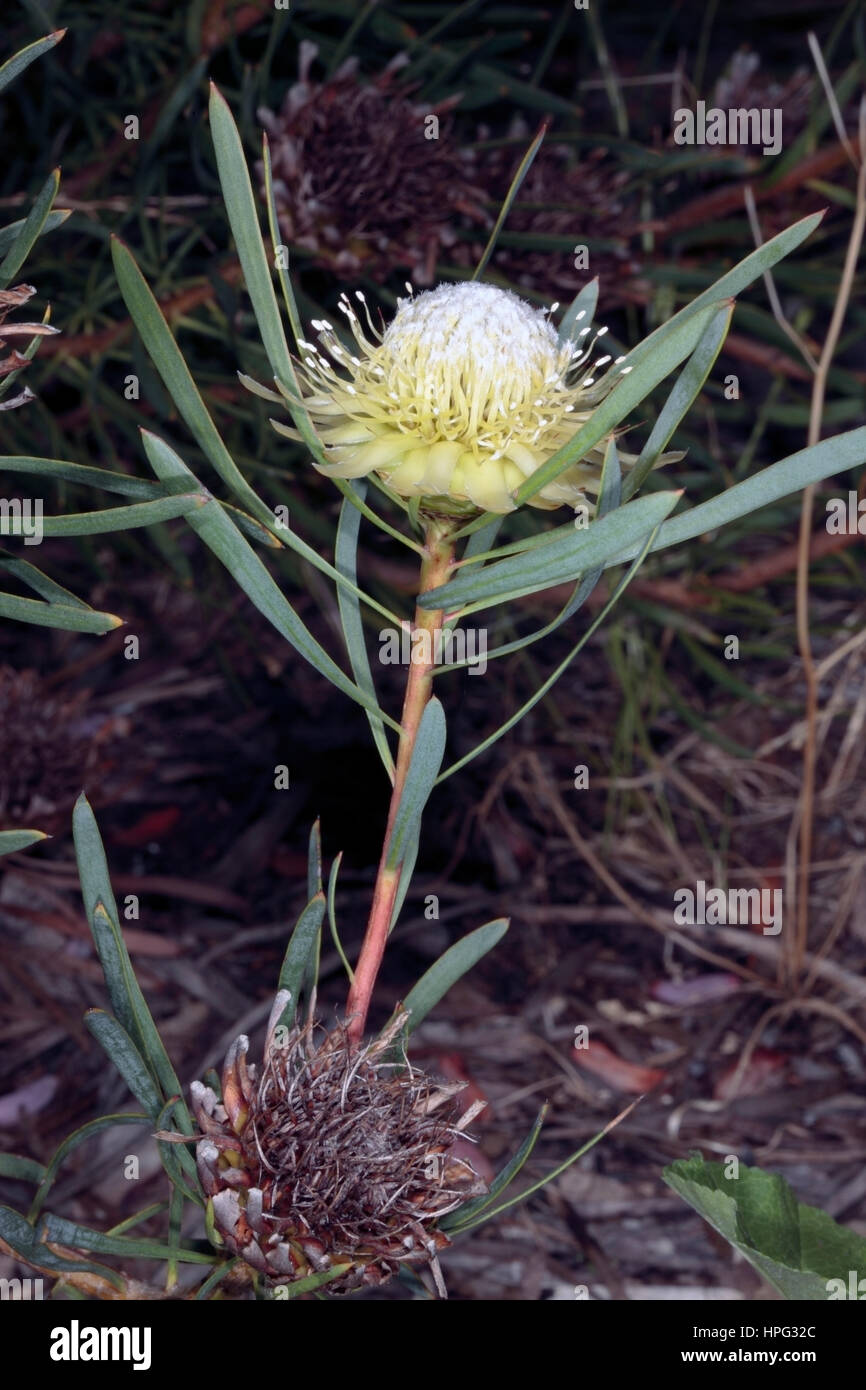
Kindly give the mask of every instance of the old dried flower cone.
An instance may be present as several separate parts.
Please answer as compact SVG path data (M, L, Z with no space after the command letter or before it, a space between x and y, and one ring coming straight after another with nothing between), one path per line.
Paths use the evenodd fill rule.
M209 1202L215 1238L273 1285L292 1284L312 1275L334 1270L336 1276L322 1286L327 1292L342 1292L387 1281L403 1265L430 1266L443 1293L436 1253L450 1243L437 1224L444 1215L487 1189L472 1167L449 1151L481 1106L477 1103L458 1120L453 1099L463 1084L438 1084L394 1056L395 1041L407 1018L399 1011L381 1035L364 1047L354 1048L340 1023L330 1033L312 1023L289 1027L279 1023L291 996L281 990L271 1013L261 1075L247 1063L248 1038L240 1036L228 1051L222 1076L222 1097L198 1082L192 1085L193 1110L204 1135L197 1144L197 1168Z
M317 51L315 45L304 41L300 47L300 80L289 89L278 113L262 107L257 115L268 134L275 200L281 233L287 242L311 252L314 262L344 277L363 273L383 281L397 268L408 269L417 285L431 284L440 250L456 241L455 223L462 215L484 223L483 197L471 183L468 164L452 142L445 113L451 101L435 106L414 104L395 84L396 62L370 83L360 80L355 59L348 60L326 82L311 81L309 71ZM264 188L262 164L257 167Z

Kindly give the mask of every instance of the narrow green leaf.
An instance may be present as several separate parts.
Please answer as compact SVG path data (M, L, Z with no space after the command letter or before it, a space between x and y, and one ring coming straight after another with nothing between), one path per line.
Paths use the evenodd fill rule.
M542 144L548 129L549 122L545 120L525 154L515 174L502 205L482 256L471 278L478 279L483 273L497 244L503 226L521 186Z
M206 1300L212 1291L235 1266L238 1262L239 1257L232 1257L216 1267L196 1292L194 1296L195 1301Z
M144 1060L127 1032L114 1017L101 1010L89 1009L84 1016L85 1025L102 1047L139 1103L154 1122L162 1109L163 1102Z
M34 1222L41 1211L50 1189L65 1158L81 1144L105 1129L123 1125L149 1125L152 1121L147 1115L127 1112L119 1112L114 1114L103 1116L87 1123L66 1137L59 1146L45 1169L28 1215L28 1221Z
M821 222L824 215L823 211L803 218L763 244L722 276L670 319L663 324L627 354L624 366L636 367L643 361L654 354L670 330L686 321L709 306L729 298L735 298L747 287L789 254L807 238Z
M66 29L59 29L34 42L22 49L5 62L0 68L0 93L7 86L34 61L58 44L66 34Z
M657 331L659 335L654 352L642 355L632 363L627 361L614 369L621 379L569 441L519 486L514 495L516 502L521 505L551 482L572 464L578 461L623 423L630 413L693 351L710 321L714 319L719 307L713 304L683 318L679 314Z
M18 579L50 603L57 603L64 607L69 607L93 613L93 609L69 591L56 583L29 562L18 559L10 552L0 547L0 568ZM106 617L112 615L100 615Z
M111 886L103 845L92 809L82 793L73 810L73 834L85 909L105 976L110 998L118 1018L145 1059L152 1078L167 1097L182 1094L182 1087L169 1059L137 980L119 924L119 915ZM184 1133L193 1134L192 1122L184 1102L180 1101L177 1108L178 1123ZM194 1173L194 1165L188 1154L187 1172Z
M19 1213L8 1207L0 1207L0 1237L24 1263L65 1274L76 1272L88 1272L104 1278L120 1292L124 1289L124 1281L115 1271L97 1264L63 1257L57 1254L42 1242L41 1235Z
M28 829L17 829L0 832L0 856L23 850L40 841L49 838L44 832Z
M13 1180L37 1184L41 1181L46 1170L44 1165L32 1159L9 1153L0 1153L0 1176Z
M377 714L394 729L399 728L366 693L360 690L331 659L299 618L262 563L216 500L212 499L204 508L187 518L190 525L228 570L255 605L281 634L320 674L362 706ZM179 457L161 438L142 430L144 446L151 465L161 480L180 479L186 487L195 478Z
M121 1257L165 1260L174 1257L185 1263L212 1265L219 1259L217 1255L200 1251L181 1245L176 1249L169 1245L148 1238L113 1236L90 1228L48 1212L42 1220L40 1234L45 1240L99 1253Z
M471 570L460 573L447 584L424 594L418 601L425 607L453 609L459 607L467 613L572 580L583 574L602 568L615 556L623 557L627 547L619 538L628 535L635 547L667 516L680 497L680 492L659 492L634 500L583 527L561 527L551 534L547 544L494 563L479 571Z
M272 529L274 518L269 509L248 484L226 448L203 401L164 316L128 248L117 237L112 237L112 256L119 287L134 324L176 407L202 451L224 481L254 517L267 527Z
M663 523L650 549L652 553L716 529L824 479L866 463L866 425L820 442L768 467L736 484L714 497ZM606 567L627 561L636 551L632 544L618 556L605 562Z
M675 383L656 421L636 463L625 479L623 495L626 502L637 491L655 466L672 436L700 392L717 358L730 326L733 309L733 304L722 308L711 319L702 336Z
M358 686L370 699L378 704L367 651L359 600L356 594L339 587L337 594L341 623L353 675ZM335 551L335 566L355 587L357 578L356 559L361 512L345 497L340 512ZM386 770L393 781L394 764L381 717L374 715L368 708L366 712L375 744ZM349 485L362 503L366 495L366 484L356 482Z
M291 997L279 1021L287 1027L291 1027L295 1019L298 1001L310 956L315 949L326 907L326 900L323 892L317 892L304 909L293 930L281 967L278 989L290 991Z
M446 737L446 723L443 709L439 700L433 696L426 705L420 723L402 795L400 799L387 847L386 866L392 872L404 861L413 843L417 842L423 811L436 780L444 753Z
M323 891L322 872L322 861L321 828L320 822L318 818L311 828L308 847L308 863L307 884L308 898L311 899Z
M591 326L596 310L599 291L599 280L596 276L578 292L561 321L558 334L560 344L578 341L578 335L583 329Z
M514 1155L495 1177L491 1183L487 1193L477 1198L471 1199L454 1211L447 1214L440 1223L441 1228L447 1232L459 1230L463 1224L467 1224L495 1201L500 1192L504 1191L519 1173L534 1149L548 1109L548 1104L544 1103L528 1135Z
M326 1270L312 1274L288 1284L279 1285L270 1293L268 1301L287 1301L298 1297L303 1294L313 1292L337 1278L351 1268L351 1263L340 1263Z
M132 497L140 501L150 501L165 495L159 484L147 479L141 479L118 472L64 460L50 459L37 456L0 456L0 472L22 473L56 478L61 480L99 488L106 491Z
M76 606L66 605L56 602L43 602L19 597L0 591L0 617L46 627L101 635L122 625L123 620L114 615Z
M102 534L147 526L190 514L206 505L208 498L200 492L165 497L152 501L110 508L93 512L43 517L38 523L45 537ZM14 517L9 516L4 527L4 534L15 536L29 536L33 534L33 520L22 516Z
M25 224L25 219L20 219L0 229L0 255L4 254L15 241ZM42 229L43 235L58 228L64 224L72 214L70 209L49 212Z
M7 287L23 265L33 245L40 235L46 222L59 187L60 171L56 168L47 178L23 222L17 235L8 250L0 266L0 289Z
M212 82L209 106L211 130L221 187L245 282L262 339L274 376L285 381L291 378L291 362L258 218L257 209L241 140L230 109L216 86Z
M408 1030L413 1032L451 987L503 938L509 927L509 918L499 918L477 928L448 948L426 972L407 995L403 1005L409 1014Z

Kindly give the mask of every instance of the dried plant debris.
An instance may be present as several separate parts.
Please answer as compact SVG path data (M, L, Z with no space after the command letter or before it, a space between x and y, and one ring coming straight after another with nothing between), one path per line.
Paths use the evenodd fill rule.
M10 347L7 340L14 337L32 337L54 334L57 330L47 324L28 322L6 322L9 313L27 303L37 291L33 286L23 284L6 290L0 290L0 379L29 366L30 358L14 347ZM0 411L10 410L23 405L33 399L33 394L27 387L9 400L0 400Z
M441 118L454 101L433 106L415 105L393 81L402 61L393 62L371 83L359 78L357 59L348 60L325 82L311 81L309 71L318 49L306 41L300 47L300 80L289 89L278 113L263 108L257 113L269 137L274 193L281 234L290 243L312 252L316 263L342 276L368 275L383 281L398 267L408 268L416 284L430 285L441 249L452 245L456 237L454 222L461 216L484 222L483 197L470 181L470 165L450 137L450 126ZM263 184L263 164L256 166Z
M432 1266L440 1292L444 1294L436 1254L450 1242L436 1224L444 1215L487 1188L472 1167L449 1151L481 1106L472 1106L459 1120L452 1100L464 1083L438 1084L394 1055L395 1042L407 1019L399 1011L381 1035L360 1050L353 1047L342 1023L328 1033L319 1024L288 1028L279 1022L290 996L281 990L272 1011L261 1077L246 1061L248 1039L241 1035L228 1051L223 1071L221 1101L213 1089L194 1082L191 1096L196 1117L205 1134L196 1147L201 1183L212 1204L214 1227L226 1245L274 1285L290 1284L318 1272L343 1270L323 1286L331 1294L385 1282L404 1264Z

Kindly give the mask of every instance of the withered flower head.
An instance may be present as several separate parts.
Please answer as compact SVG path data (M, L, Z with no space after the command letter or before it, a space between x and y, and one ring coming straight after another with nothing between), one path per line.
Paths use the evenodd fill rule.
M434 107L414 105L392 82L398 63L392 63L373 83L359 81L356 59L348 60L324 83L309 80L309 68L318 50L308 41L300 45L300 81L290 88L278 113L262 108L257 114L269 137L275 197L281 233L288 241L313 252L316 263L345 277L364 273L382 281L397 267L408 267L416 284L431 284L440 248L454 244L454 220L461 212L480 222L485 218L478 206L481 197L470 183L465 162L449 139L449 127L441 117L451 102ZM437 120L435 139L430 121ZM263 165L256 166L263 183Z
M29 365L30 359L15 348L9 349L7 339L14 337L29 337L53 334L58 331L46 324L27 322L6 323L8 314L28 301L36 292L35 287L23 284L6 290L0 290L0 379ZM9 400L0 400L0 411L9 410L23 405L33 399L33 394L27 387Z
M599 277L600 299L608 310L626 303L643 303L646 291L640 281L641 263L635 248L642 211L632 175L604 150L577 151L568 145L546 142L538 153L520 187L492 259L491 268L519 287L569 300L594 277ZM499 145L486 148L482 145L476 151L475 176L496 209L504 202L524 152ZM463 240L452 251L453 260L470 268L477 262L479 246ZM527 239L568 238L567 247L552 245L520 246L509 243L515 233Z
M91 789L102 777L103 743L109 732L102 717L87 714L88 692L58 695L36 671L0 666L0 829L31 825L50 830L55 818L66 816L85 782Z
M222 1078L222 1098L200 1083L192 1083L193 1110L204 1135L197 1144L197 1164L203 1188L211 1203L215 1230L229 1248L274 1285L290 1284L319 1271L343 1270L322 1288L333 1294L387 1281L403 1264L430 1265L443 1294L436 1253L450 1243L437 1224L444 1215L487 1189L472 1167L449 1151L480 1106L457 1118L453 1098L463 1084L438 1084L393 1055L394 1043L407 1017L400 1011L377 1039L362 1048L353 1047L342 1023L329 1033L319 1026L287 1027L278 1024L290 996L281 990L272 1011L260 1078L246 1060L249 1039L241 1035L227 1053Z

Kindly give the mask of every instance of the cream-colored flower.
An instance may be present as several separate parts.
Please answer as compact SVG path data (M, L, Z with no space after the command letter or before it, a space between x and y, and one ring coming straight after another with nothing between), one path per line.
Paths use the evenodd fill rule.
M508 512L515 509L514 492L575 434L620 375L614 369L597 382L593 373L611 361L605 354L589 367L588 327L579 330L575 340L561 344L549 317L509 291L476 282L446 284L398 302L396 315L382 334L366 312L371 342L346 295L339 301L359 350L351 354L327 321L312 321L321 346L302 341L298 377L306 411L318 430L328 458L328 475L356 479L374 472L401 498L420 497L430 510ZM597 493L604 441L530 499L530 505L547 509L584 503L586 492ZM592 345L607 331L599 328ZM296 439L298 433L276 426Z

